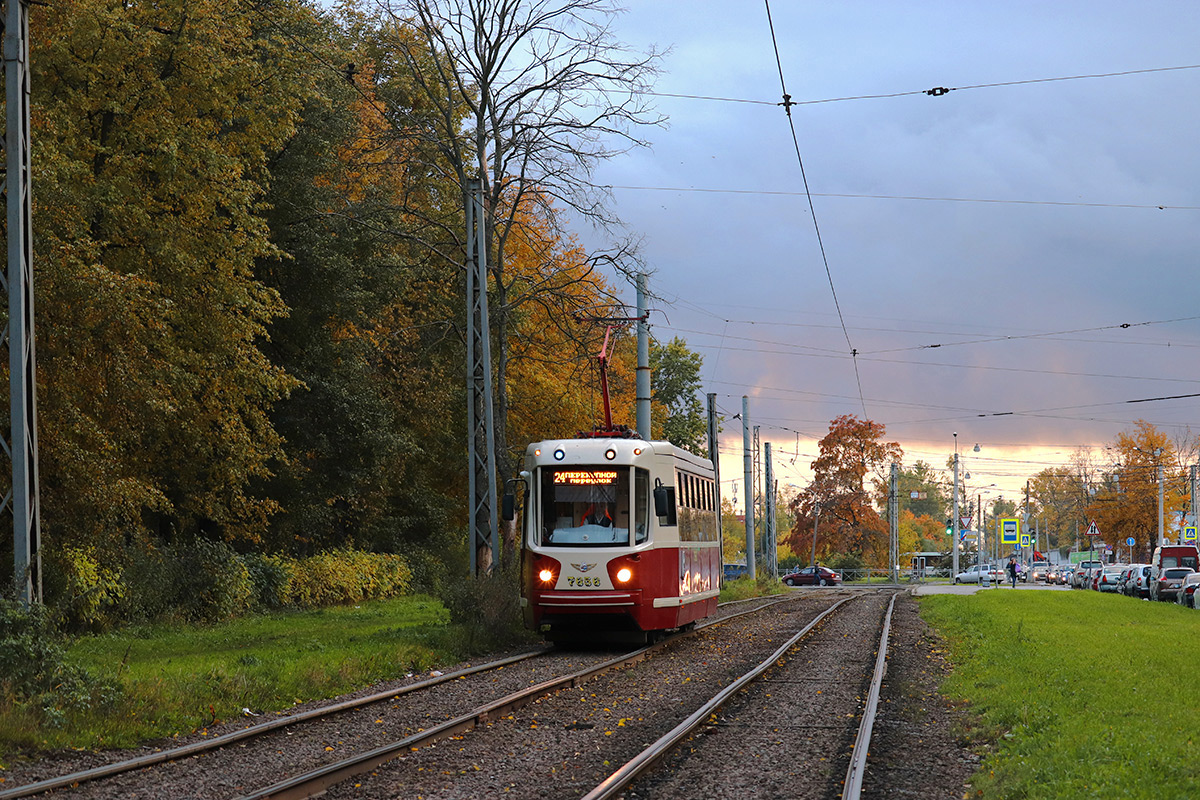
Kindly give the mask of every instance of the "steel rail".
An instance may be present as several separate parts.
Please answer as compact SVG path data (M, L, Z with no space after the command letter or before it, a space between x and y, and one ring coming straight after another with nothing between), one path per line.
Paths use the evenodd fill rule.
M885 616L872 679L858 732L853 747L851 761L846 774L842 796L843 800L859 800L866 768L874 720L876 715L883 678L887 670L886 658L888 649L890 628L896 595L892 594Z
M272 785L241 796L236 800L298 800L314 796L341 782L365 773L413 749L473 730L480 725L555 692L581 685L613 669L632 665L672 643L692 636L704 629L787 602L792 597L784 597L759 606L716 619L703 621L691 630L574 673L549 680L516 692L433 727L402 739L292 777Z
M583 797L582 800L609 800L618 796L660 759L698 728L722 705L745 686L759 677L778 662L793 647L822 621L854 597L848 597L839 601L821 613L760 664L727 686L682 722L621 767Z
M282 728L388 700L410 693L423 690L467 676L500 668L548 653L552 649L544 647L535 650L424 680L398 688L263 722L226 734L190 744L141 756L135 758L11 788L0 792L0 800L9 800L38 794L190 756L216 749L233 743L263 735Z
M0 800L14 800L109 777L211 751L245 740L268 734L282 728L330 716L426 689L478 673L500 668L551 652L553 648L543 647L535 650L435 677L395 689L278 718L226 734L190 744L6 789L0 792ZM703 621L692 630L666 641L682 638L703 629L786 601L792 597L784 596L751 609L734 613L727 616ZM661 642L628 654L638 660L647 652L665 644ZM732 601L721 606L734 605L762 598L748 598L742 601Z

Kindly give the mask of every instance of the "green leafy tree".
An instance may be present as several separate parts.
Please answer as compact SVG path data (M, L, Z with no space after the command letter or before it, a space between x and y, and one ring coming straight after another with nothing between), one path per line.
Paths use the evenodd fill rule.
M675 337L665 345L654 339L650 340L651 395L655 404L652 408L652 437L665 439L696 454L707 456L707 416L700 399L702 356L690 350L682 339Z

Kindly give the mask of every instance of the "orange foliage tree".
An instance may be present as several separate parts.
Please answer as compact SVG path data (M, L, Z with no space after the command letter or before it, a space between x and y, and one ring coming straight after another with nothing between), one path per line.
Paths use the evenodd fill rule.
M810 464L815 473L813 481L791 503L796 522L787 536L789 545L796 553L811 553L815 531L818 560L837 554L859 556L873 566L885 566L888 554L886 524L872 504L871 488L878 492L885 481L884 469L904 455L897 442L884 442L885 425L868 420L861 420L853 415L843 415L831 421L829 433L819 442L819 457ZM820 517L817 528L818 504Z

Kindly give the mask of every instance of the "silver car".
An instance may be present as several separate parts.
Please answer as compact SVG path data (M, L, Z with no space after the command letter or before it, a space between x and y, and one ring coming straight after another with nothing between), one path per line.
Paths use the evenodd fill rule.
M1119 584L1122 574L1126 569L1126 565L1117 565L1104 568L1100 574L1097 584L1098 591L1117 593L1119 590Z

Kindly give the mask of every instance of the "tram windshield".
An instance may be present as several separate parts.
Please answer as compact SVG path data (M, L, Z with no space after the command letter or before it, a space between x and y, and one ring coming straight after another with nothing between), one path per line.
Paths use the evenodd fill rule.
M629 467L571 467L541 468L540 543L544 546L609 546L630 544L630 516L631 500ZM648 479L637 469L636 491L640 497L632 504L636 509L635 542L646 541L648 514Z

